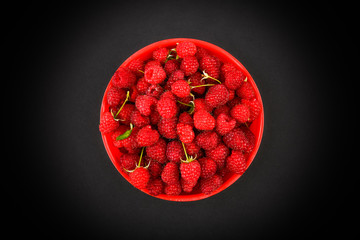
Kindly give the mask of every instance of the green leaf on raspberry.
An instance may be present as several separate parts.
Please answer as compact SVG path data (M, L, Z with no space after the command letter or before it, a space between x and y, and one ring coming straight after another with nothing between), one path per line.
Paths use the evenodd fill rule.
M133 125L134 124L130 123L130 129L126 131L122 134L116 137L116 140L123 140L127 138L131 135L133 129Z

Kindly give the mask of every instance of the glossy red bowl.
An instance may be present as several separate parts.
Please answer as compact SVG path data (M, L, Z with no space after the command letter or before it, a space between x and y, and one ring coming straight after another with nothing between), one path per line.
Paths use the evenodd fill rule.
M156 49L160 47L174 48L178 42L185 40L192 41L197 46L205 48L211 53L219 58L221 62L230 62L239 68L246 76L248 80L252 85L256 93L256 97L261 104L262 110L259 117L251 124L250 129L256 137L256 141L254 149L248 156L247 163L248 167L252 162L256 155L260 145L263 133L264 121L263 106L261 97L258 89L252 77L243 65L234 57L222 48L207 42L195 39L183 38L176 38L172 39L168 39L156 42L141 49L132 55L118 67L126 67L132 60L137 59L147 60L152 57L152 52ZM238 180L240 176L239 174L229 173L223 177L223 184L215 191L208 195L198 192L188 194L186 193L176 196L172 196L161 194L155 197L165 200L183 202L200 200L214 195L224 190ZM110 134L102 134L102 138L107 152L113 164L121 175L128 181L130 182L128 174L123 170L120 164L119 159L121 155L120 151L114 146L113 146ZM106 95L111 86L111 80L109 83L105 91L101 106L100 117L109 109L106 99ZM148 194L147 190L140 190Z

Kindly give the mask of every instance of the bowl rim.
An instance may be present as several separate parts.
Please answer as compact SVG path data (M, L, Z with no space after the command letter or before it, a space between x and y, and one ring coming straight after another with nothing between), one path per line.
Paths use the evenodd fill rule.
M255 92L257 100L258 100L261 106L261 111L259 117L251 124L250 129L257 120L259 127L259 132L256 136L256 143L252 152L247 157L247 169L244 174L245 174L255 157L259 149L262 139L264 127L264 108L260 92L252 77L242 63L224 49L216 45L202 40L190 38L171 38L158 41L150 44L140 49L127 58L118 68L127 66L133 60L138 58L142 59L142 56L146 53L149 55L152 51L160 47L165 47L176 46L176 43L183 41L192 41L196 46L205 48L206 50L215 55L223 62L229 62L239 67L246 76L251 84ZM146 190L137 189L153 197L169 201L184 202L201 200L212 196L224 190L238 180L243 175L233 174L217 189L208 195L201 193L189 194L185 194L174 196L163 194L155 196L152 195ZM132 186L130 182L129 177L121 168L121 167L117 162L116 157L111 150L112 143L109 139L108 134L101 133L101 135L105 148L110 159L113 164L118 171L129 183ZM110 79L103 95L100 111L100 118L106 110L106 94L112 85Z

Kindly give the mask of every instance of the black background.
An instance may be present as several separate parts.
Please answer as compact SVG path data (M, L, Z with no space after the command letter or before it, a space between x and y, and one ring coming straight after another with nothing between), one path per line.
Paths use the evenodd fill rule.
M29 233L39 236L73 236L103 238L140 237L173 238L266 237L295 235L306 236L313 232L322 232L332 221L326 203L333 197L328 192L337 184L328 180L334 175L328 156L331 140L328 136L327 105L332 96L328 87L331 82L331 57L335 50L330 51L335 9L329 5L310 6L293 3L287 5L253 4L236 1L130 1L110 4L77 4L32 5L19 15L26 13L26 18L18 25L21 56L27 76L21 85L27 92L21 106L32 106L26 108L26 136L20 144L30 147L21 163L22 181L18 188L20 203L15 207L22 213L21 222L28 227ZM252 75L260 91L264 105L265 121L263 140L255 160L245 174L228 189L210 198L201 201L182 203L170 202L151 197L132 187L115 169L105 151L98 128L101 99L112 74L125 59L140 48L157 41L177 37L186 37L204 40L224 48L239 60Z

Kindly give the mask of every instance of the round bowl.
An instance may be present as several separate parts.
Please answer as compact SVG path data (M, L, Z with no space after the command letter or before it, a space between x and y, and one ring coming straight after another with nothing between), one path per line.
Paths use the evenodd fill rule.
M225 50L213 44L201 40L186 38L174 38L160 41L151 44L137 51L126 60L118 67L127 67L130 62L135 59L139 59L146 60L152 57L152 52L159 47L166 47L170 49L175 47L177 43L186 40L193 42L196 46L203 47L211 53L219 58L221 62L228 62L233 64L243 71L255 91L257 99L261 105L261 112L258 118L252 122L249 128L254 134L256 138L255 146L252 152L247 155L247 168L251 164L255 157L259 148L263 134L264 120L263 105L260 93L252 77L246 69L238 60ZM210 194L206 195L200 192L196 192L188 194L186 193L181 193L181 195L173 196L162 194L153 197L165 200L182 202L199 200L207 198L216 194L224 190L234 183L235 181L239 179L241 175L232 173L229 173L223 177L223 184L217 189ZM113 164L118 171L126 180L130 182L128 174L122 169L119 160L121 153L112 143L110 134L102 134L102 139L106 150ZM106 99L106 95L112 84L110 80L105 91L101 106L100 117L109 109ZM146 189L144 190L140 190L150 195Z

